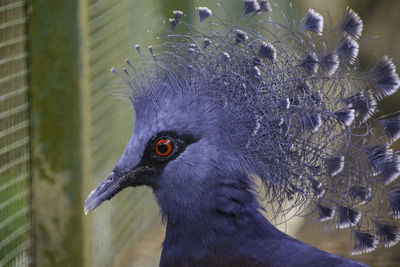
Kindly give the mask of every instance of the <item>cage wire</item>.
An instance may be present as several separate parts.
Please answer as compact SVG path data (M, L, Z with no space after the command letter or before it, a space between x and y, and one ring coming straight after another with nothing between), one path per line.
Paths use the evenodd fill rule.
M98 184L110 173L123 150L126 142L131 134L133 123L133 112L128 102L121 101L119 94L124 94L124 86L121 80L109 71L115 64L122 64L125 59L131 57L136 51L134 47L138 43L145 46L156 34L146 34L146 29L152 29L144 18L154 17L157 1L152 0L143 2L132 1L128 0L116 1L89 0L87 8L87 30L88 54L89 108L90 158L90 175L93 180L93 184ZM111 207L92 214L92 262L94 266L113 266L142 235L151 223L159 221L156 207L150 190L141 188L134 193L126 192L119 197L116 202L108 203Z
M29 162L30 158L29 149L30 136L29 131L29 108L27 84L26 22L25 1L3 0L0 4L0 266L26 266L29 262L29 250L31 246L30 201L30 173Z

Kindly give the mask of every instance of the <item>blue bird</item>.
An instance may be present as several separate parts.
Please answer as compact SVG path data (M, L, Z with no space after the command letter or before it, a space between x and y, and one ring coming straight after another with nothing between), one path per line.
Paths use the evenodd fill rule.
M165 37L161 47L150 47L150 60L145 60L139 45L135 46L143 60L136 66L126 59L129 69L123 69L124 74L111 70L124 79L129 87L129 96L136 113L133 134L117 164L107 179L91 192L85 203L85 212L92 210L127 187L146 185L152 188L166 224L166 234L159 266L366 266L345 258L327 253L292 238L274 227L262 214L266 205L271 205L276 216L295 211L296 215L310 214L322 221L329 221L338 229L351 228L354 241L353 254L371 252L378 246L391 247L400 240L400 231L393 219L400 219L400 190L396 181L400 174L400 156L390 147L400 136L400 117L398 113L378 118L372 117L376 110L377 101L396 92L400 86L400 80L392 61L386 56L367 71L361 72L357 69L358 42L363 29L362 21L354 11L348 8L339 23L329 34L336 43L328 45L324 38L324 19L311 8L299 23L280 23L262 14L272 10L268 0L245 0L240 24L231 24L217 20L218 30L209 29L202 32L192 29L187 35L172 34ZM208 7L198 7L200 23L212 19L213 13ZM182 24L183 11L174 11L170 23L172 30ZM255 189L259 181L265 188L265 193L258 194ZM245 20L245 15L255 17L257 22Z

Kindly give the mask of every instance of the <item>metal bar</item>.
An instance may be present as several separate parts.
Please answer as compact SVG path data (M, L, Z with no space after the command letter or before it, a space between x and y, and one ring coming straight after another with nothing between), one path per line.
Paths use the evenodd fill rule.
M0 259L0 266L5 266L14 259L17 255L26 251L27 253L27 251L31 245L31 241L29 240L26 241L15 248L10 252L2 259Z
M26 234L30 228L30 224L28 223L24 225L18 228L18 229L14 231L4 239L0 242L0 250L3 248L12 241L19 236L23 234Z
M27 111L29 106L26 102L25 104L23 104L8 110L4 112L0 113L0 119L3 119L11 116L24 111Z
M0 150L0 154L4 154L11 151L12 150L19 148L28 144L29 144L29 136L27 136L23 138L2 148Z
M0 174L5 171L18 165L29 160L29 155L25 154L20 157L16 159L11 162L9 162L6 164L1 166L0 169Z
M13 97L20 95L26 94L27 92L27 87L23 87L21 88L15 89L7 93L0 96L0 101L5 101Z
M0 7L0 12L8 11L13 9L23 7L24 5L24 1L16 1L16 2L6 5Z
M26 17L15 20L0 24L0 30L7 29L5 28L16 26L22 25L21 26L25 25L26 21Z
M26 181L29 177L29 174L27 173L23 173L25 174L20 175L17 177L12 179L8 182L5 183L0 186L0 193L4 190L9 189L7 188L11 187L16 184L26 179Z
M25 128L28 128L29 124L29 121L27 120L25 121L24 121L11 127L5 129L1 131L0 132L0 138L1 138L7 135L15 133L15 132Z
M4 221L0 222L0 229L5 227L5 226L9 224L15 220L19 218L24 216L28 216L29 214L29 209L30 208L26 207L7 217Z
M30 47L28 52L30 104L32 120L31 128L33 145L31 150L32 164L32 180L34 222L33 229L35 237L34 262L36 266L83 266L84 242L82 207L84 201L82 191L83 186L82 165L82 116L82 107L88 103L82 103L80 82L82 70L82 58L80 54L81 49L82 33L81 24L79 19L80 7L80 0L57 1L51 0L30 0L28 2L29 18L28 27ZM48 220L49 216L60 219L60 224L55 220ZM43 165L51 173L43 172ZM46 238L42 238L43 232L46 232ZM45 179L45 175L50 175L49 179ZM51 190L51 194L42 193ZM60 61L60 55L65 55ZM53 201L56 195L58 201Z
M0 60L0 65L12 62L12 61L16 61L21 59L25 59L27 54L25 53L27 52L22 52L22 53L14 55L10 57L6 58Z
M25 76L27 74L27 70L23 70L23 71L18 72L8 76L1 79L0 80L0 84L16 78L20 78L21 76Z
M0 210L21 199L24 197L28 196L28 189L17 194L12 197L1 203L0 204Z
M26 42L27 38L27 36L25 35L21 35L23 36L19 36L16 38L10 39L6 41L0 43L0 49L6 47L6 46L15 45L21 43Z

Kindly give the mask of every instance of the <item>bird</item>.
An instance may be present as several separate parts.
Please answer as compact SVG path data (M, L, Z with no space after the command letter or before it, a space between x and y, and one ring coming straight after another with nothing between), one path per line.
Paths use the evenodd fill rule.
M352 254L368 253L379 247L392 247L400 241L400 228L396 221L400 216L400 188L397 179L400 175L400 156L391 146L400 138L400 112L377 117L377 102L396 93L400 86L400 80L392 60L385 55L367 70L360 70L358 62L359 42L363 29L363 22L357 13L348 7L334 27L326 33L323 16L311 7L301 20L288 19L282 11L282 20L274 19L266 14L280 8L266 0L246 0L239 3L243 6L238 23L223 21L207 7L197 7L200 26L210 21L209 27L198 29L184 22L184 11L175 10L169 21L171 28L158 46L150 46L146 55L137 44L138 61L125 60L126 68L111 70L127 84L127 94L136 114L132 136L110 175L88 195L83 208L86 214L127 187L148 186L152 189L167 227L159 266L367 266L346 258L325 252L293 238L277 229L262 213L268 207L273 216L283 216L290 212L298 216L308 216L330 225L332 229L349 229L354 243ZM185 27L186 34L175 33L176 27ZM260 184L265 190L261 193L255 189Z

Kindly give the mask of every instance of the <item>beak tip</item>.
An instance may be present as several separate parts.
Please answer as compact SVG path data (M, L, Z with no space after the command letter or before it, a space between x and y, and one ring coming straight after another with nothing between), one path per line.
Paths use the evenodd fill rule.
M88 196L84 204L84 211L85 215L88 215L89 212L95 209L104 201L102 197L97 195L96 194L96 190L93 190Z
M86 216L90 211L95 209L106 200L110 200L113 197L119 192L126 187L129 186L129 179L132 178L128 175L124 175L119 177L113 172L111 172L107 179L102 182L97 188L90 192L85 201L84 206L84 212Z
M84 210L85 216L88 215L89 212L93 210L99 205L102 203L98 201L98 199L95 194L96 190L93 190L88 196L85 201L84 206Z
M93 190L88 196L85 201L84 205L84 209L85 217L89 212L89 211L93 210L93 209L90 204L91 201L90 200L93 195L95 195L92 193L96 190Z

